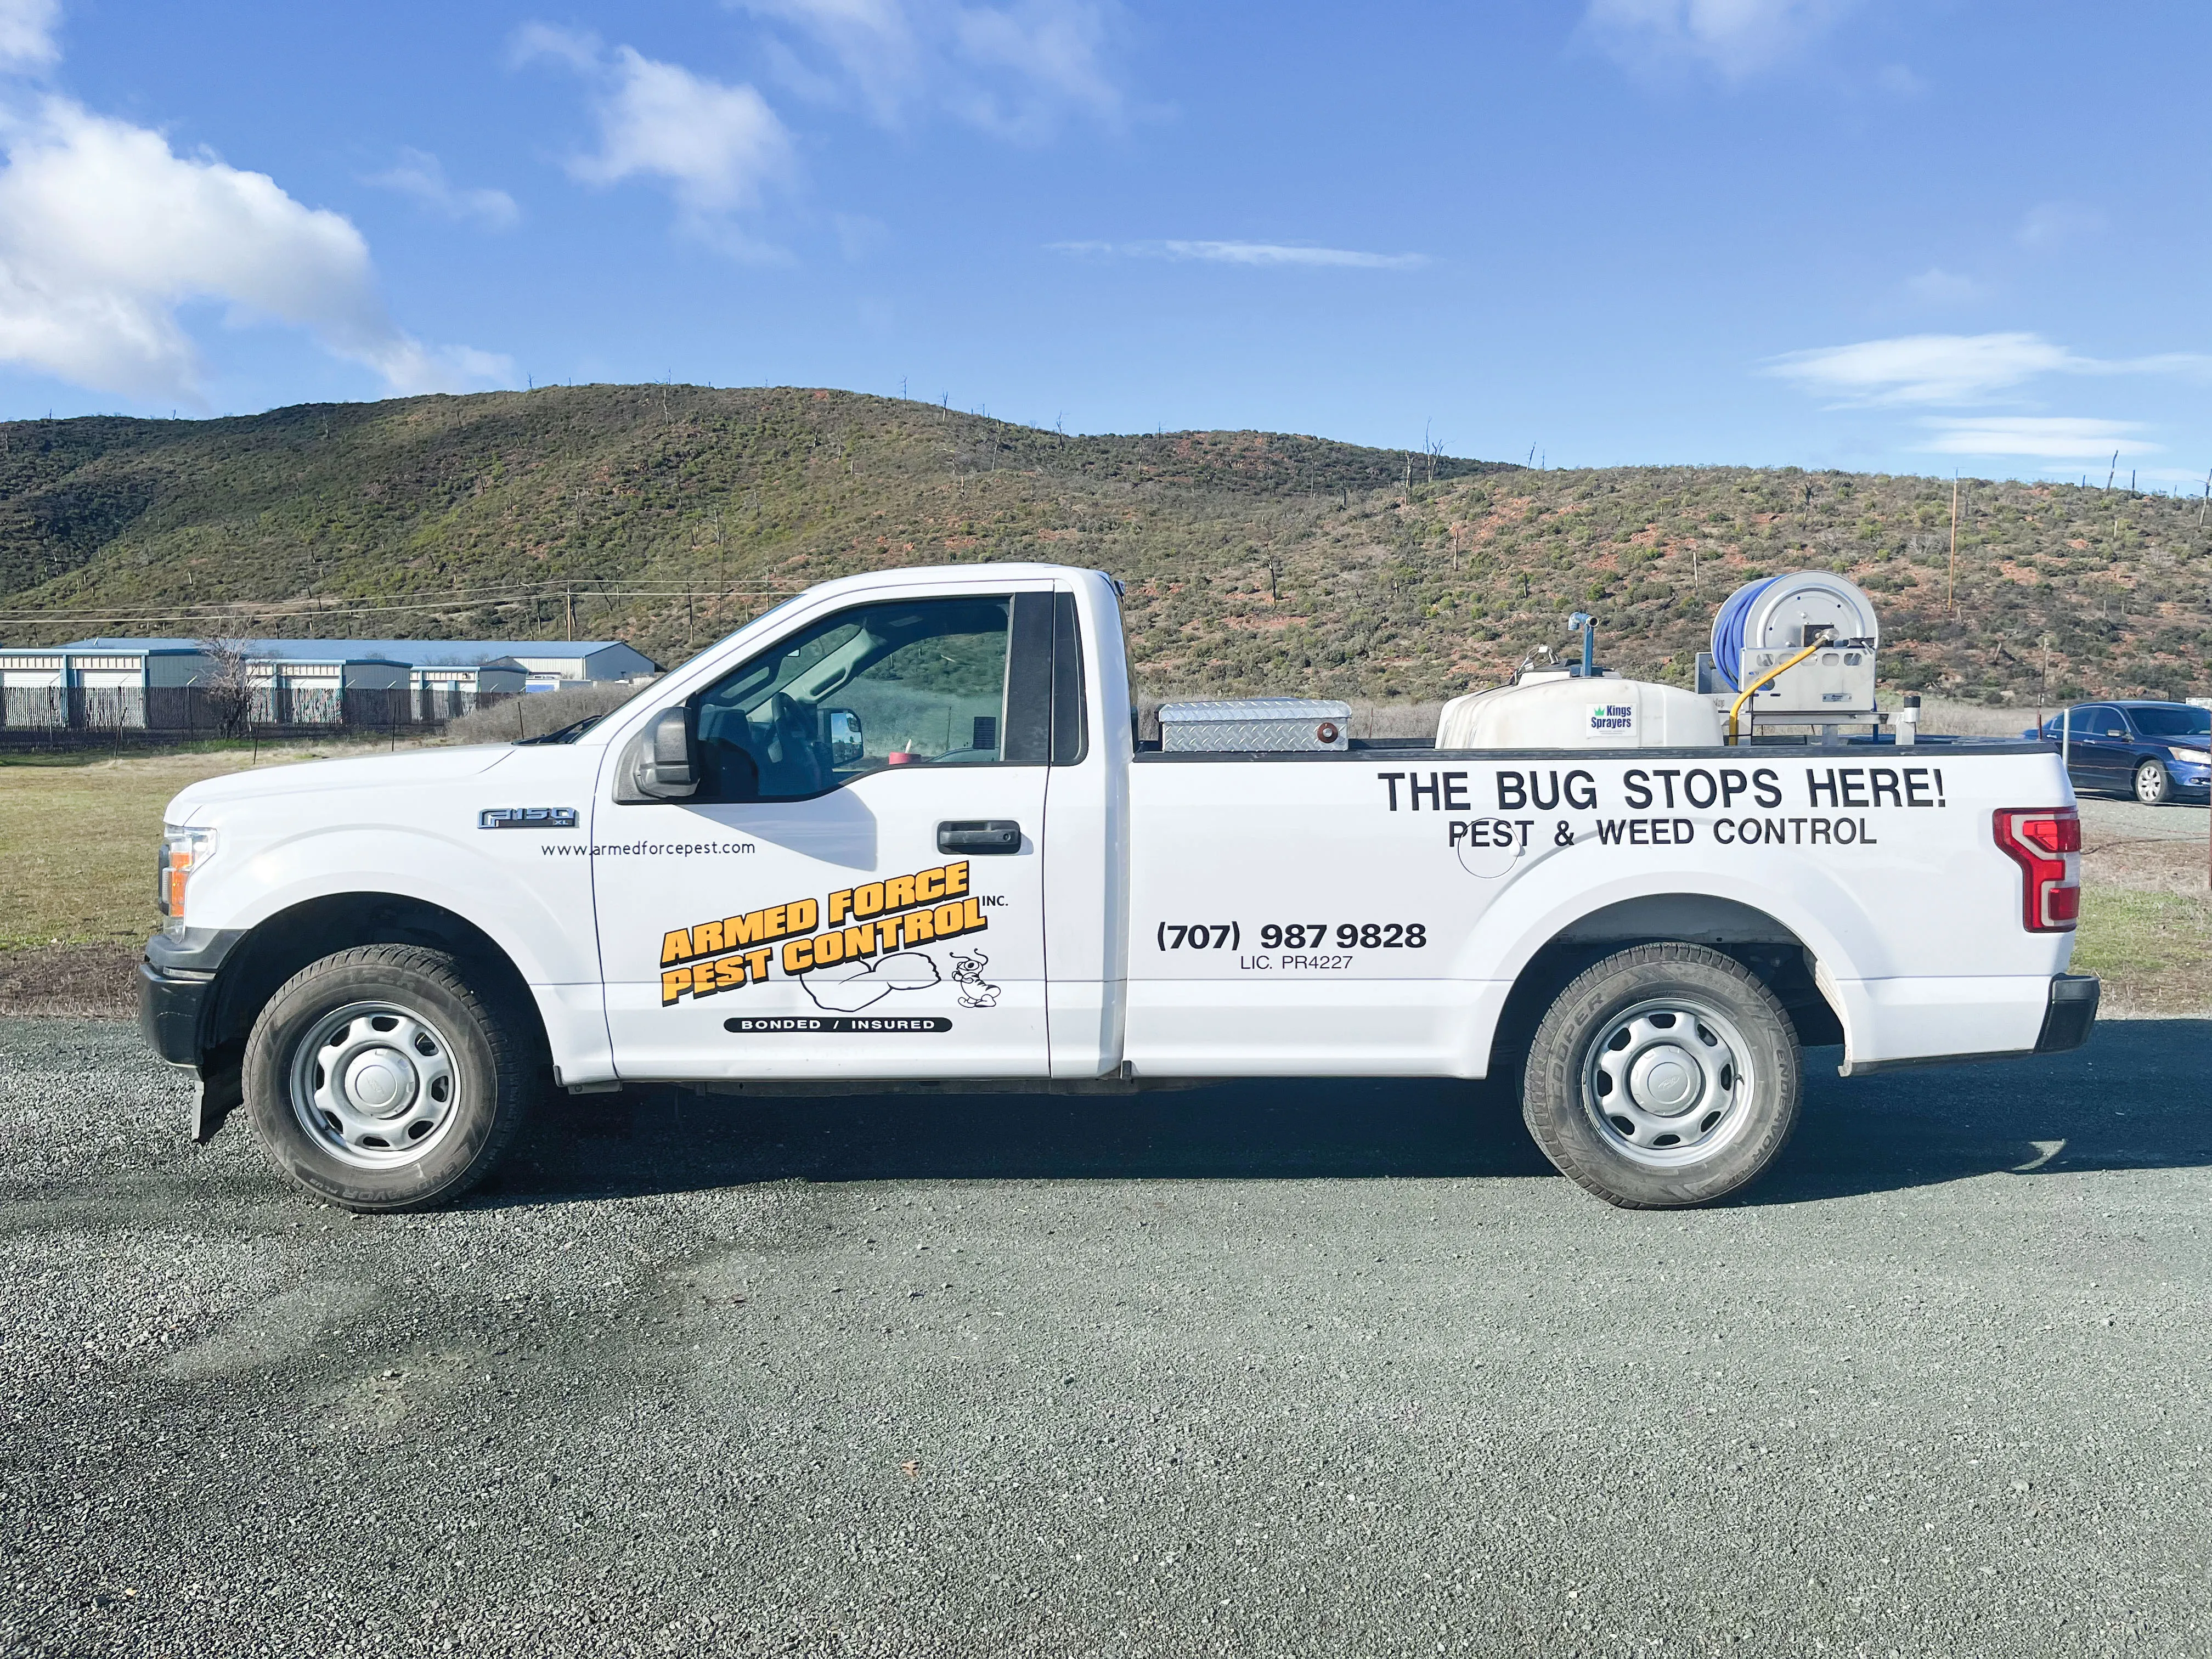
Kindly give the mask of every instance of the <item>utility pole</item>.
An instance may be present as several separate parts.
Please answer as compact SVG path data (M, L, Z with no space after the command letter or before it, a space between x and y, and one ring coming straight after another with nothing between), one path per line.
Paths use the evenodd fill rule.
M2118 451L2115 449L2108 472L2107 484L2104 487L2108 493L2111 489L2117 471L2117 461Z
M1955 574L1959 514L1960 479L1955 471L1952 507L1949 559L1947 577L1947 610L1955 613Z
M569 642L574 642L575 621L574 596L573 590L565 592L567 622L566 639Z

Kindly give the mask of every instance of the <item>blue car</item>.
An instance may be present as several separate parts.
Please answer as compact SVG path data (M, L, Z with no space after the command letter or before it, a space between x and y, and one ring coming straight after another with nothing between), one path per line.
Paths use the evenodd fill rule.
M2116 701L2075 705L2064 716L2054 716L2039 729L2022 733L2056 743L2062 741L2062 718L2070 726L2069 772L2077 792L2118 792L2148 805L2212 800L2212 709L2176 702Z

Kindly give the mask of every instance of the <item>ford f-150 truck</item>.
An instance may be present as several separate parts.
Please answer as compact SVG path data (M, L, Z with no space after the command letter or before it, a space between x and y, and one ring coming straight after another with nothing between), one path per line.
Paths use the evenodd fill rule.
M542 1091L605 1091L626 1085L1025 1080L1042 1093L1259 1076L1509 1078L1541 1149L1582 1186L1626 1206L1694 1205L1736 1189L1773 1159L1797 1116L1802 1047L1841 1043L1843 1073L2078 1046L2095 1018L2097 981L2067 973L2078 890L2079 820L2052 744L2023 741L1926 748L1802 742L1638 747L1636 699L1616 679L1573 740L1516 750L1343 740L1332 726L1310 751L1177 752L1138 738L1115 581L1073 568L983 564L872 574L824 584L778 606L603 717L538 740L253 770L191 786L167 809L158 888L165 921L143 964L143 1025L161 1056L198 1073L193 1133L205 1139L241 1103L276 1169L330 1203L373 1212L449 1201L497 1161Z

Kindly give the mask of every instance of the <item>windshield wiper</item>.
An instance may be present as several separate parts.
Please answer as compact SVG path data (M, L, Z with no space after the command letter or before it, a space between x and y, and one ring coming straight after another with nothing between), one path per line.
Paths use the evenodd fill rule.
M522 746L571 744L602 719L605 715L593 715L540 735L512 740L512 746Z

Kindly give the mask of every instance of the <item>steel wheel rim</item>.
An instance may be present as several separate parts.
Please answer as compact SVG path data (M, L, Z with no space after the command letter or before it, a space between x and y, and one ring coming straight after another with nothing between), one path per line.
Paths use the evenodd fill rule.
M1758 1080L1749 1045L1735 1023L1710 1004L1692 997L1670 996L1642 1001L1610 1017L1586 1052L1580 1089L1586 1116L1612 1151L1650 1168L1673 1168L1707 1159L1738 1139L1751 1121L1750 1104Z
M457 1119L462 1088L453 1046L441 1029L420 1012L392 1003L365 1000L332 1010L318 1019L295 1048L289 1090L295 1119L318 1148L339 1161L360 1168L388 1170L417 1163L439 1146Z

